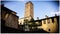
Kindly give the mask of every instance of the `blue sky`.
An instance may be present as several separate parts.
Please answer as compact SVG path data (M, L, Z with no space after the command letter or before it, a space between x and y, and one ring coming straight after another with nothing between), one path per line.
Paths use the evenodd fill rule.
M59 5L57 1L32 1L32 2L34 6L34 18L35 20L38 16L40 20L41 19L45 18L45 14L46 15L50 17L54 16L55 15L51 13L58 12L59 10ZM16 12L18 13L16 14L20 17L18 18L23 18L24 17L25 7L25 3L29 1L25 1L23 0L21 1L6 1L4 2L5 6L6 7Z
M1 0L4 1L59 1L57 0Z

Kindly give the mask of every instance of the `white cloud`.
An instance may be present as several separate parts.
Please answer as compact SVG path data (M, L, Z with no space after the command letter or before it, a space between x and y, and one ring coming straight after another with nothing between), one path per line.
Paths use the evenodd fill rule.
M56 11L58 12L51 12L51 15L56 15L54 14L60 15L60 11Z

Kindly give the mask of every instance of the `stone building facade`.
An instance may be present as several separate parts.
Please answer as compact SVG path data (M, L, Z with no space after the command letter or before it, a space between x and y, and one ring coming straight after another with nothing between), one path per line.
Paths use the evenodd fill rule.
M43 19L41 19L41 26L37 26L38 29L42 29L48 32L58 32L59 30L59 16L53 16L55 17L50 17Z
M23 25L24 24L24 20L27 19L29 21L31 21L32 17L30 16L26 17L24 17L19 19L18 22L19 20L19 26L20 24Z
M4 6L3 4L1 7L1 17L2 23L1 21L2 25L3 25L7 27L9 27L13 28L18 29L18 18L20 18L16 15L17 13L5 7ZM3 23L3 21L4 21L4 22Z
M32 24L31 28L32 27L31 29L36 27L34 27L36 25L37 29L42 29L48 32L58 32L59 31L59 16L48 17L48 16L46 16L47 18L44 18L44 19L38 19L38 20L34 20L34 21L32 21L31 23L28 23L28 24ZM19 19L19 25L24 24L24 19L28 19L29 22L32 18L34 18L34 12L33 12L33 3L30 1L26 3L26 6L25 6L25 14L24 14L24 18L21 19ZM33 22L35 22L33 23ZM35 23L35 24L34 24Z

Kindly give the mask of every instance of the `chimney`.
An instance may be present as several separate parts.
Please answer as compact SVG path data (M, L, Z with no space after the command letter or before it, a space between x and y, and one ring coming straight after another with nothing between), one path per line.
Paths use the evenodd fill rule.
M37 17L37 20L39 20L39 17Z
M57 16L57 14L54 15Z
M47 17L49 16L45 15L46 18L49 18Z

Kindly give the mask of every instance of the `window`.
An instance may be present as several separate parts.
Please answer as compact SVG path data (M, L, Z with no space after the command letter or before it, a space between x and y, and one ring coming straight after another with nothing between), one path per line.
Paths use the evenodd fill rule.
M50 21L48 18L48 23L49 25Z
M46 24L46 21L44 19L44 24Z
M52 18L52 23L54 23L54 18Z
M21 26L21 23L20 24Z
M38 24L41 26L42 26L42 21Z

